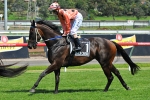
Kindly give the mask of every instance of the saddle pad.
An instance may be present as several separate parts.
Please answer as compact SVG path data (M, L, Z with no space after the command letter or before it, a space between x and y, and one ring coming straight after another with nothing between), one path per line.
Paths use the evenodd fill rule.
M81 38L79 39L81 44L81 49L82 47L81 51L77 52L75 52L75 56L87 56L87 58L90 54L90 41L87 39L85 38ZM74 47L74 43L70 42L70 54L71 54Z

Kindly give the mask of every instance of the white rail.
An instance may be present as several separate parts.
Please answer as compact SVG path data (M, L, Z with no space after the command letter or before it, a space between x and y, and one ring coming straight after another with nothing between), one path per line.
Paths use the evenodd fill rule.
M142 30L79 30L78 33L83 35L90 34L94 35L101 34L150 34L150 30L144 30L146 31ZM28 36L29 30L0 30L0 35L15 36Z
M88 20L84 20L82 24L83 28L84 27L92 26L90 27L95 26L100 26L98 27L103 26L135 26L133 25L142 26L149 26L150 24L150 20L144 21L136 21L132 20L120 21L105 21L99 20L101 21ZM9 26L30 26L31 24L31 22L27 20L24 20L20 21L8 21L7 24ZM50 21L57 25L60 25L60 22L57 20L52 20ZM3 20L2 22L1 20L0 24L4 24Z

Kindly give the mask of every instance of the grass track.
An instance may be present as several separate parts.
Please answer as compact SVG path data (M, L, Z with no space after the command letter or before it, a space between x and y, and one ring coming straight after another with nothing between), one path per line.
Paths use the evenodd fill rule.
M36 93L32 94L28 92L38 77L42 69L38 70L35 71L30 69L34 69L34 67L28 69L28 71L22 75L15 78L7 79L9 78L0 78L0 100L148 100L150 99L149 94L150 96L149 88L150 90L150 82L149 78L150 72L150 68L148 67L142 67L141 70L136 75L132 76L128 70L127 66L125 65L121 66L121 69L118 65L121 74L123 78L132 90L128 91L125 90L120 83L117 78L115 76L114 80L111 85L108 92L102 92L106 84L106 78L101 68L96 67L96 66L91 70L90 70L93 65L89 65L87 66L89 67L84 69L84 66L79 68L74 67L68 68L67 72L66 72L62 69L60 77L59 93L55 95L54 93L53 95L54 87L54 73L50 74L43 78L43 80L42 80L37 88ZM43 68L45 68L44 65Z

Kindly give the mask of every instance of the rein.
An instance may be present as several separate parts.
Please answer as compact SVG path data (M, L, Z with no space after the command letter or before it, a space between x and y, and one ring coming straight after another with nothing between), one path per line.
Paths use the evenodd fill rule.
M43 41L55 40L63 37L61 36L55 36L54 38L50 38L46 40Z
M55 36L55 37L44 40L45 41L55 40L63 37L61 36ZM39 34L41 38L41 35L39 33L37 28L35 26L36 32L36 34ZM47 28L44 24L43 28L44 27L48 29L49 30L50 30L49 27ZM37 38L37 37L36 36L36 38Z
M46 42L49 41L54 40L62 38L62 36L61 35L57 35L57 36L44 40L42 40ZM47 47L50 49L54 48L53 47L63 46L67 45L65 44L58 45L57 43L59 42L57 42L51 47ZM40 35L41 39L42 38L39 32L37 27L35 25L34 29L35 27L35 33ZM48 27L44 25L43 27L48 28L46 29L50 30L49 27ZM36 43L37 41L37 34L36 36Z

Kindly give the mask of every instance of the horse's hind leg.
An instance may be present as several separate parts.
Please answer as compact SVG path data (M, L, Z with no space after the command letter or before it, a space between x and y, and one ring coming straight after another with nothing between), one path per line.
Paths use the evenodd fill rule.
M105 76L106 74L107 79L107 83L104 89L104 92L108 91L109 88L114 78L108 66L106 67L107 66L102 66L102 70L103 69Z
M130 90L130 89L125 82L120 74L119 70L114 67L116 66L112 65L111 70L118 78L120 81L122 85L126 90Z

